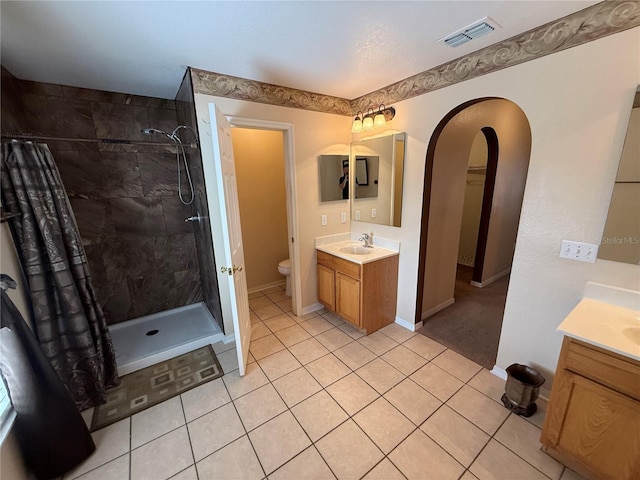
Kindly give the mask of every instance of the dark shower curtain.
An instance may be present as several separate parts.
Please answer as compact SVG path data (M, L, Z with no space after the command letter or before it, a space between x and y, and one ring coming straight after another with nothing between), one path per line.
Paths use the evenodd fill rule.
M65 189L52 155L47 145L26 141L13 140L3 144L3 160L1 166L1 181L3 204L7 211L22 213L12 223L16 244L24 267L34 314L34 332L44 353L69 391L80 410L103 403L106 399L106 388L119 384L114 350L104 315L96 298L89 274L85 253Z

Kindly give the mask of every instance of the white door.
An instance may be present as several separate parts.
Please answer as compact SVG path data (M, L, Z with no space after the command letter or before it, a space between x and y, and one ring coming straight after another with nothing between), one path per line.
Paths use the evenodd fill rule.
M228 281L229 291L239 368L239 375L244 375L248 357L251 329L246 279L244 268L244 259L234 159L231 134L231 126L225 117L214 104L210 104L211 133L213 142L214 158L218 188L221 221L225 264L218 266L218 273L220 281Z

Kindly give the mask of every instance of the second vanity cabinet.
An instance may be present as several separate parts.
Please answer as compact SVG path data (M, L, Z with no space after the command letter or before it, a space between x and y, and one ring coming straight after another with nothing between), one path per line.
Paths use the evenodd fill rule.
M545 451L589 478L620 480L640 478L640 362L581 341L565 336L558 364L541 438L541 442Z
M361 264L350 261L322 251L317 252L318 299L328 309L369 334L395 321L398 269L398 256L396 255Z

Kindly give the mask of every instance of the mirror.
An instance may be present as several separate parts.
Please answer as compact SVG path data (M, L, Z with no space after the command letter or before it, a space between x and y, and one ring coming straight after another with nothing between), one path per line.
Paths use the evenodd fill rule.
M616 178L602 240L598 252L598 258L608 260L640 265L640 86L636 93Z
M372 198L378 196L379 156L368 156L366 157L360 156L355 158L356 166L355 198Z
M355 172L351 177L356 177L356 182L350 182L350 194L353 199L351 203L351 220L400 227L401 222L404 165L406 133L398 133L351 143L351 157L350 172Z
M348 182L349 155L319 155L320 201L324 202L349 199L349 180Z

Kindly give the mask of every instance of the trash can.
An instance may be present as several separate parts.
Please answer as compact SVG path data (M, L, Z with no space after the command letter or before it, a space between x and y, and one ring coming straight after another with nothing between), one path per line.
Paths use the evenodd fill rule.
M528 417L534 414L538 408L535 402L538 396L540 387L546 380L538 371L531 367L519 364L512 364L506 370L508 376L505 387L505 392L502 396L501 399L506 408L518 415Z

